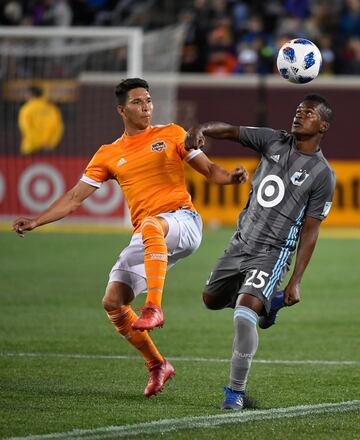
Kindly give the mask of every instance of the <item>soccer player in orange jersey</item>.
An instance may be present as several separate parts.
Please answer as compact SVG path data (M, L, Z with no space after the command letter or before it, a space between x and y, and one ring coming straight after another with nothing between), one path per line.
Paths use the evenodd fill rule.
M35 218L19 218L14 221L13 228L23 238L24 233L42 225L61 219L71 213L105 181L115 179L119 184L127 200L134 229L130 244L121 253L111 271L103 300L103 305L109 318L119 333L143 355L149 370L149 381L143 395L149 397L161 391L165 382L175 374L174 367L159 353L147 331L162 326L164 321L161 306L162 294L166 271L180 259L192 254L200 245L202 233L202 220L195 210L185 184L183 160L211 181L220 184L237 184L247 180L247 171L241 166L230 172L210 161L201 150L186 151L184 147L185 132L183 128L175 124L151 126L153 106L147 82L136 77L122 81L115 89L118 102L117 110L123 121L125 130L121 137L111 144L101 146L88 165L80 181L70 190ZM130 305L136 296L147 289L147 299L139 318Z

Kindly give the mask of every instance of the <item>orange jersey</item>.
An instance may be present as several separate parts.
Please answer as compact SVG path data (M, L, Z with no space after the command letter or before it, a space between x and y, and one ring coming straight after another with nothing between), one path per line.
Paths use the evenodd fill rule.
M111 144L101 146L89 163L81 180L93 186L100 187L102 182L112 179L116 179L120 186L126 198L135 232L137 232L142 221L146 217L178 209L185 206L193 210L190 193L186 189L183 160L187 161L199 154L200 150L186 151L184 147L185 129L175 124L171 124L163 126L150 126L143 132L136 135L130 136L125 133L117 140Z

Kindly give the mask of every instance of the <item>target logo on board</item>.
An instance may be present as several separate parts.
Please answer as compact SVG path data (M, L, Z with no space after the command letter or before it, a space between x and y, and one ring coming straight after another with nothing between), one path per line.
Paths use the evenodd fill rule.
M109 181L102 184L100 188L95 191L90 197L83 202L83 206L91 213L99 215L106 215L111 213L118 208L123 200L123 195L121 189L115 181Z
M64 193L64 183L62 175L53 167L47 164L36 164L28 167L20 177L18 190L21 203L29 210L35 212L40 212L47 208L51 204Z
M261 182L258 189L257 194L257 200L260 205L266 208L273 207L279 204L283 200L285 192L285 188L284 184L282 180L279 176L273 175L267 175Z

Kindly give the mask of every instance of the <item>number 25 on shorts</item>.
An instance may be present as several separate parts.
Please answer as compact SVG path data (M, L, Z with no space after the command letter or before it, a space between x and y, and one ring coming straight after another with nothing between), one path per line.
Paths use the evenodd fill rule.
M250 276L246 281L244 285L247 286L252 286L256 288L260 288L264 287L266 282L266 278L269 277L269 274L261 270L253 269L249 271L250 275Z

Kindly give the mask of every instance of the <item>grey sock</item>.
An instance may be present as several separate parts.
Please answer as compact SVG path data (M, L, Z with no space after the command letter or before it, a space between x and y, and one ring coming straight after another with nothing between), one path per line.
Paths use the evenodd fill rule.
M252 310L246 307L240 306L236 306L234 313L234 321L235 335L233 345L233 352L231 364L229 388L235 391L245 391L247 380L253 357L255 355L258 345L258 335L256 326L258 319L258 315Z

